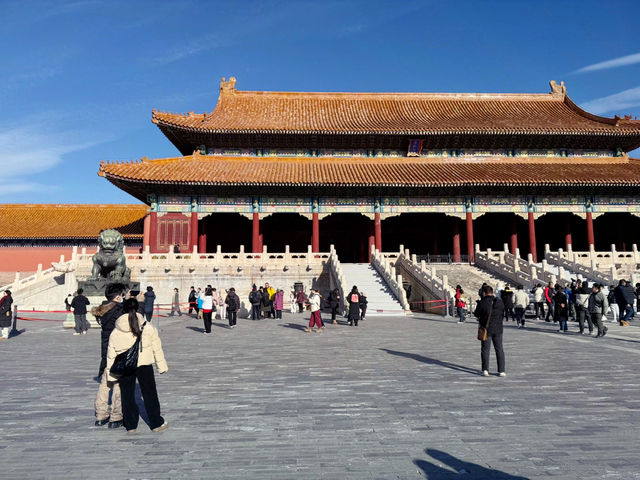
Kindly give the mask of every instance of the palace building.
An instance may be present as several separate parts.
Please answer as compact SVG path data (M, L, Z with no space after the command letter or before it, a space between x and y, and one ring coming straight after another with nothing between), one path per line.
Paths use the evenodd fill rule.
M540 259L545 243L559 249L571 244L576 249L617 247L620 251L630 247L640 231L640 160L628 157L628 152L640 147L640 121L626 117L603 118L584 111L568 97L565 86L552 81L549 94L343 93L243 91L236 89L236 78L221 81L219 100L212 112L180 114L152 111L152 120L179 151L176 157L100 164L99 174L150 207L144 221L143 244L153 252L166 252L173 244L183 251L211 252L220 244L222 251L237 251L241 245L258 253L267 245L269 251L305 251L310 244L314 252L327 251L332 243L343 262L366 262L372 244L382 251L396 251L401 243L413 252L452 256L453 262L473 261L474 247L498 249L507 242L511 248Z

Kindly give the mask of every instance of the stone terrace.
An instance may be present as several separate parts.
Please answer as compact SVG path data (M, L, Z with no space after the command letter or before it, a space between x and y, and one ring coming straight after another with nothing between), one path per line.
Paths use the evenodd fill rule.
M92 380L99 362L99 334L95 329L86 337L75 337L60 327L61 322L21 322L22 334L0 344L0 363L3 367L0 392L0 478L99 479L223 478L228 479L511 479L534 478L627 479L640 478L640 389L638 382L640 328L609 325L610 333L601 340L573 334L557 334L551 324L532 322L526 331L507 326L505 337L508 378L478 376L479 345L475 338L475 321L461 325L433 316L369 318L358 327L328 325L323 335L303 333L304 317L286 313L284 320L240 321L237 330L228 330L217 320L213 336L202 335L199 321L188 318L161 318L162 337L170 371L156 378L163 412L172 427L162 434L152 434L142 422L136 436L126 435L124 431L93 427L93 400L98 385Z

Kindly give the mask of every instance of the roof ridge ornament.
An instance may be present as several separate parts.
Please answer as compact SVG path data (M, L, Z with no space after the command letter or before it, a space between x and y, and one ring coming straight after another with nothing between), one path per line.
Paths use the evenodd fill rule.
M235 84L236 86L236 78L232 76L231 78L230 76L228 81L226 81L225 77L222 77L220 84L220 89L221 93L232 93L236 91Z
M551 92L550 93L555 96L566 96L567 92L566 85L565 87L564 81L561 81L559 85L555 80L550 80L549 84L551 88Z

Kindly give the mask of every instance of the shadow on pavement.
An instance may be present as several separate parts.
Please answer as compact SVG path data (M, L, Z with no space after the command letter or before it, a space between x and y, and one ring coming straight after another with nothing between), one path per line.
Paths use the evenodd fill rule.
M191 326L186 326L185 328L196 332L201 333L205 331L204 328Z
M479 375L482 373L477 369L471 368L466 366L455 364L427 357L418 354L396 351L383 348L380 349L390 354L394 355L413 359L422 363L439 366L475 375Z
M294 323L288 323L286 324L281 324L282 327L286 328L290 328L300 330L304 330L307 328L306 325L302 325Z
M477 464L461 460L445 452L434 449L426 449L425 452L436 461L435 463L427 460L416 459L412 462L423 471L427 479L431 480L452 479L460 478L463 474L465 479L484 480L530 480L526 477L513 475L494 469L487 468ZM439 465L443 464L450 468Z
M10 331L9 336L8 338L12 338L16 337L20 335L26 331L26 329L23 329L19 330L14 330Z

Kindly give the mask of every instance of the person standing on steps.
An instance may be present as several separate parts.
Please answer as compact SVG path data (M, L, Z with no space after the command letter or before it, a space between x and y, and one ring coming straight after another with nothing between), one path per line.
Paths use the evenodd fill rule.
M597 337L604 337L608 331L607 327L603 326L603 316L609 308L607 298L602 291L602 285L594 283L591 293L588 300L588 309L593 323L597 326L598 330Z
M337 317L339 307L339 303L340 297L338 288L335 288L329 292L328 303L331 310L331 319L333 324L337 324L336 315Z
M90 303L86 296L83 295L83 289L79 288L76 295L71 302L71 306L73 309L75 324L75 331L73 335L86 335L87 331L90 326L86 318L87 311L87 307Z
M320 303L321 299L316 289L311 288L309 298L309 302L311 313L308 329L307 327L304 331L307 332L312 332L314 325L317 327L316 333L321 333L323 326L321 318L320 307Z
M240 307L240 300L235 292L235 288L231 287L228 291L225 301L229 325L231 329L235 328L237 320L237 312Z
M349 305L349 312L348 317L349 325L354 326L358 326L358 322L360 318L360 307L359 309L360 301L360 296L358 291L357 286L353 285L352 289L347 298Z
M494 296L494 292L492 286L486 285L482 287L483 295L474 313L478 320L479 326L487 330L487 339L481 342L481 366L483 376L489 376L489 361L491 344L493 344L496 355L499 376L506 377L505 360L505 356L503 348L503 329L504 305L502 301Z

